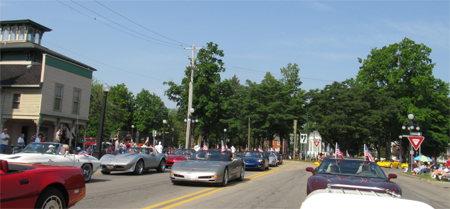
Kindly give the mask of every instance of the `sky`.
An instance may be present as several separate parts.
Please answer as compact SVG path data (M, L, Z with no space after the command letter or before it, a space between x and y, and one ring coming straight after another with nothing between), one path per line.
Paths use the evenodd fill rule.
M430 57L436 65L433 70L433 76L450 83L450 68L449 1L361 1L304 1L298 0L282 1L156 1L54 0L25 1L21 0L0 0L0 20L30 19L53 30L43 35L41 45L97 69L93 74L95 79L113 86L123 83L136 96L143 88L160 97L168 108L176 108L176 104L168 99L163 93L169 88L163 82L172 81L179 85L185 75L184 70L191 62L186 58L192 56L192 50L186 49L192 46L201 47L210 42L216 43L225 55L223 59L226 71L221 74L221 79L231 79L235 74L244 86L246 79L260 84L265 75L268 71L276 78L281 78L280 69L291 63L296 63L300 69L299 75L303 83L300 87L304 90L321 89L335 81L339 82L356 77L362 64L358 62L358 57L365 58L369 55L371 50L399 42L406 37L420 44L424 44L432 49Z

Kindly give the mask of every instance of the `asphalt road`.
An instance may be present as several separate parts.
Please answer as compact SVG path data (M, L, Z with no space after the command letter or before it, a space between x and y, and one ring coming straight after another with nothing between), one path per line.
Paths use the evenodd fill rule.
M306 167L310 166L314 167L313 163L285 161L283 165L264 171L246 171L245 180L241 182L232 180L227 187L219 187L207 185L173 185L169 178L170 169L161 174L152 170L140 176L129 174L119 174L103 175L99 171L94 174L91 181L87 185L87 195L72 208L299 208L306 197L306 182L312 173L304 171ZM396 173L399 178L392 180L401 186L403 190L403 198L417 200L427 203L437 209L444 208L448 209L450 204L450 184L441 182L431 183L404 175L401 169L383 169L387 173Z

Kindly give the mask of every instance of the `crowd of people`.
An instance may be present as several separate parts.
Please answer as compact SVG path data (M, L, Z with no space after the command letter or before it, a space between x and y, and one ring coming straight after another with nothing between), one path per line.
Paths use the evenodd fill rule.
M428 163L429 162L425 162L421 163L418 161L414 164L413 175L422 175L427 174L429 173L432 178L436 178L437 180L446 179L450 179L450 156L447 156L447 160L446 163L437 164L435 158L432 158L432 161Z

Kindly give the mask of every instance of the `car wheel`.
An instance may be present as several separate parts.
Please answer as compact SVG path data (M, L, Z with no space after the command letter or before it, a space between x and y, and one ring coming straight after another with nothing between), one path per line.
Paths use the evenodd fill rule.
M106 175L111 173L109 172L111 171L101 171L101 173Z
M226 186L228 183L229 177L228 173L228 169L226 168L225 167L223 174L223 180L221 186Z
M51 188L47 190L40 195L36 203L35 208L64 208L66 207L64 198L60 190L53 188Z
M278 163L275 163L275 167L279 166L278 165Z
M143 173L144 167L143 162L144 161L140 160L136 163L135 167L134 174L139 175L141 175Z
M238 179L239 181L243 181L244 180L245 172L244 166L241 167L240 175Z
M164 172L165 170L165 163L166 165L165 160L161 160L161 161L157 169L157 172Z
M92 168L90 164L83 164L85 165L81 165L83 166L81 167L83 171L85 182L86 182L90 181L92 174Z

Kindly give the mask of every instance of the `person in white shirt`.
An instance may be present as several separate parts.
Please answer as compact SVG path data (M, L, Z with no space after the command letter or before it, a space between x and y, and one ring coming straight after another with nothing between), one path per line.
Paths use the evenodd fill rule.
M1 134L0 132L0 153L6 153L10 138L7 132L8 132L8 129L5 128Z
M116 154L120 154L119 141L119 139L116 139L115 144L115 152Z
M159 144L155 146L155 148L158 153L162 153L163 148L160 141Z
M38 134L38 136L35 140L35 142L40 143L41 141L42 136L43 138L43 134Z
M20 147L24 147L25 145L24 138L24 134L22 133L18 139L17 142L17 146Z

